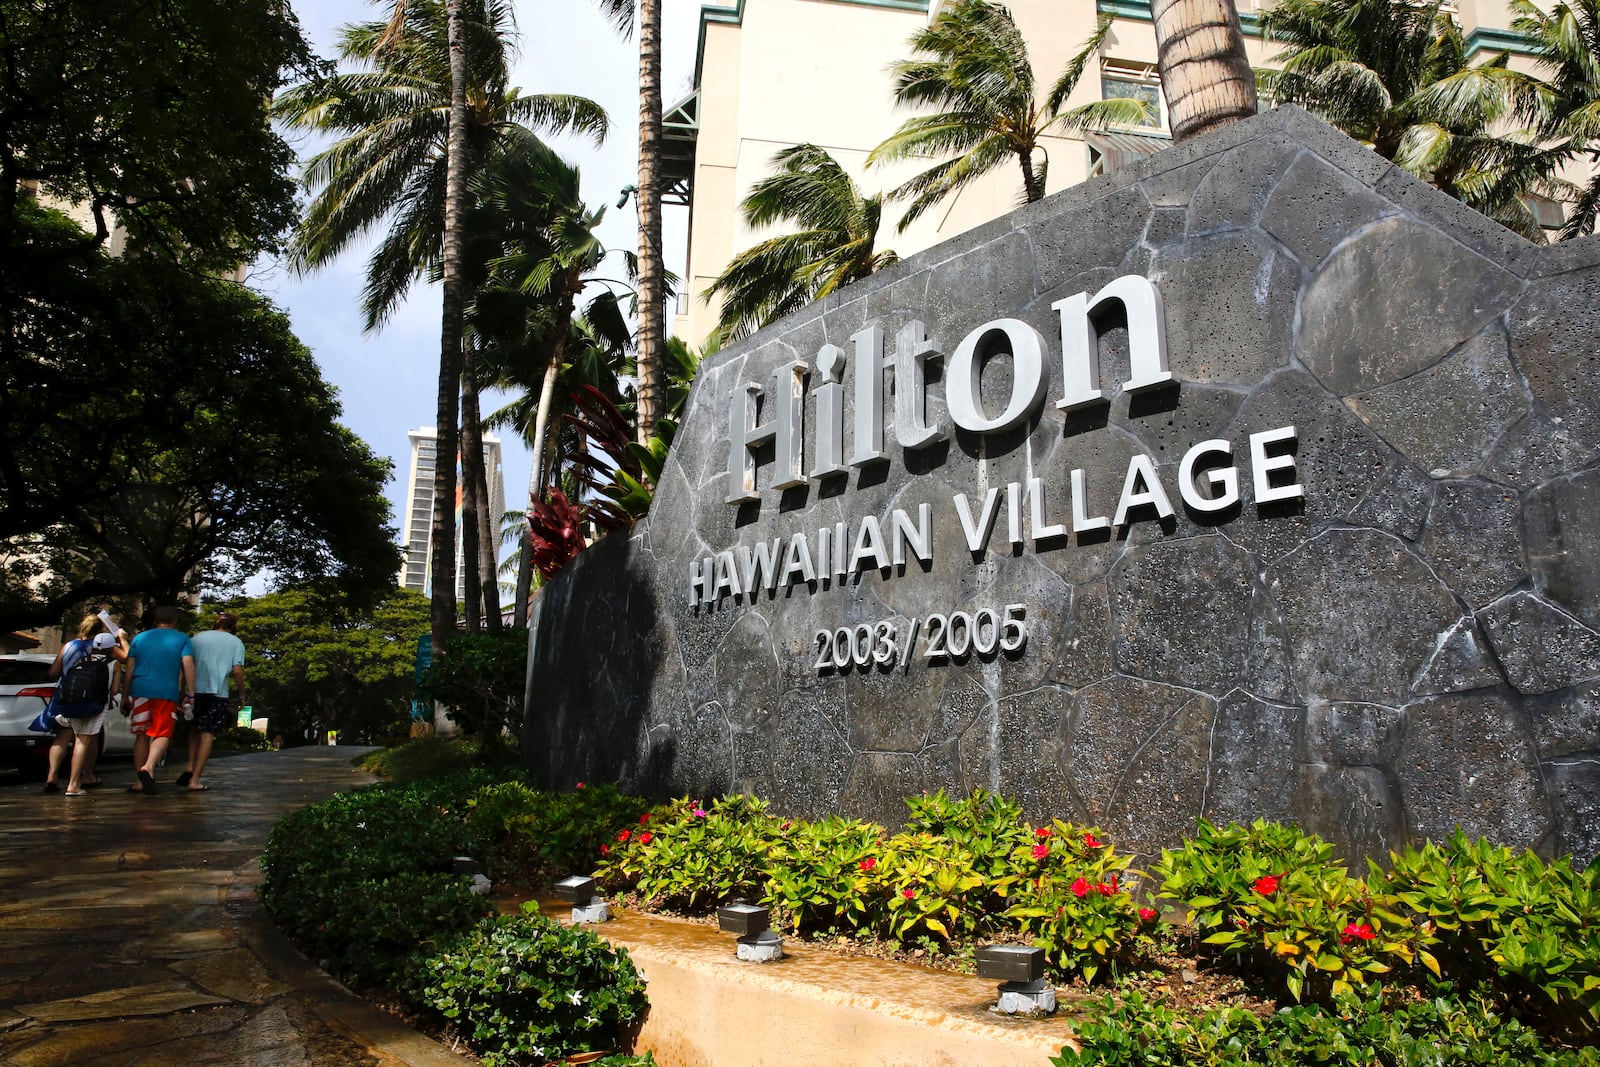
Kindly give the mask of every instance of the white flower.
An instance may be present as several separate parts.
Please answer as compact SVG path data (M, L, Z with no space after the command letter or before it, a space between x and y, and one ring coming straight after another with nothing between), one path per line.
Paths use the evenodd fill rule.
M583 1001L583 996L581 991L574 990L569 994L569 998L572 1005L581 1005Z
M365 829L366 824L363 820L362 822L358 822L357 827L359 829Z

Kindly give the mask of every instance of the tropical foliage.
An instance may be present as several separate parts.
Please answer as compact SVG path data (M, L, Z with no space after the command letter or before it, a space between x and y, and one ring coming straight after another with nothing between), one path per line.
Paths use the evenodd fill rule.
M1519 100L1530 90L1528 80L1510 69L1505 53L1471 65L1463 32L1439 1L1418 5L1405 0L1284 0L1261 15L1265 37L1288 46L1274 57L1283 69L1261 73L1263 84L1278 101L1300 103L1412 174L1531 239L1543 241L1542 232L1524 197L1531 193L1561 195L1552 179L1561 154L1541 145L1534 131L1511 128Z
M1527 37L1547 77L1536 97L1537 105L1531 112L1543 137L1559 142L1562 155L1588 165L1589 179L1574 191L1561 236L1565 238L1593 234L1600 209L1600 5L1594 0L1568 0L1557 4L1547 13L1527 0L1512 0L1513 28Z
M716 334L720 342L741 339L769 322L898 261L894 251L874 249L882 211L882 196L863 196L852 179L827 151L810 144L793 146L777 153L772 161L778 172L758 182L740 206L744 221L752 230L781 223L795 231L770 238L737 255L706 291L707 298L720 298L722 307Z
M868 156L869 167L912 158L947 158L898 187L890 196L910 201L898 227L901 231L936 204L994 170L1015 162L1021 170L1024 201L1037 201L1045 194L1048 159L1042 141L1047 135L1138 122L1148 117L1147 102L1120 98L1099 100L1064 110L1064 103L1100 50L1112 23L1108 16L1072 58L1044 99L1039 100L1026 45L1008 9L985 0L963 0L947 9L909 41L915 57L893 65L896 101L902 106L935 109L907 120Z

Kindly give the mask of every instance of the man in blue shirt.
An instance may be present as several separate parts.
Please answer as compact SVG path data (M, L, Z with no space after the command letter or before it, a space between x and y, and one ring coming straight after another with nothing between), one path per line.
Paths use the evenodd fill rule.
M130 787L130 791L152 795L158 790L154 775L171 742L179 700L194 692L195 670L194 652L189 637L176 627L178 617L176 607L159 607L153 614L155 628L136 635L129 648L122 699L123 713L131 714L130 729L135 737L134 755L138 784Z
M227 700L230 677L240 703L245 700L244 663L244 644L235 634L236 616L228 612L220 612L212 630L195 635L191 640L195 658L194 729L189 735L187 770L176 779L176 785L195 791L205 791L208 787L200 782L216 733L230 725L232 718Z

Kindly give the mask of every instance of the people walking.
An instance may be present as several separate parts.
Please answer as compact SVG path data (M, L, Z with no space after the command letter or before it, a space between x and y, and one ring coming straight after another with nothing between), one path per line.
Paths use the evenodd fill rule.
M154 628L140 633L131 642L122 696L124 708L131 709L130 729L134 735L134 757L138 781L128 791L154 795L158 787L154 775L171 742L180 701L191 702L195 679L194 650L189 637L176 627L178 616L176 608L164 605L153 612Z
M194 722L188 736L186 770L176 779L176 784L191 791L205 791L208 787L200 781L217 733L230 724L232 715L228 702L229 681L232 681L237 700L242 704L245 700L244 645L235 633L237 619L233 613L221 612L217 617L213 629L191 637L195 663Z
M61 792L60 773L70 745L72 751L65 795L69 797L88 796L85 785L98 784L98 779L86 779L85 771L92 772L94 758L97 754L98 736L103 730L110 693L114 692L111 677L118 665L127 659L128 645L126 635L120 631L114 636L98 615L84 617L78 629L79 637L63 646L49 670L51 678L63 678L86 657L98 654L104 659L106 673L96 691L99 695L97 712L89 705L68 709L61 704L61 691L59 685L50 706L56 728L49 755L49 768L43 791L47 793ZM61 714L67 709L79 712L72 715Z

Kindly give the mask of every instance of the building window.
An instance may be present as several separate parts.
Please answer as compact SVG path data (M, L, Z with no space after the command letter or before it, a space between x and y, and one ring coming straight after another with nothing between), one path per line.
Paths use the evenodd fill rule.
M1165 116L1158 75L1154 65L1110 60L1102 62L1102 99L1131 99L1144 101L1147 105L1147 117L1134 125L1143 128L1161 129L1165 127Z

